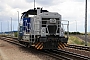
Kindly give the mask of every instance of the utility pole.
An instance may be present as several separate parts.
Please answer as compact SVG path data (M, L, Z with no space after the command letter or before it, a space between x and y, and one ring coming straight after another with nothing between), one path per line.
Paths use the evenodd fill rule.
M14 23L13 25L13 32L14 30Z
M13 38L14 36L14 23L13 25Z
M18 13L18 27L19 25L19 11L17 11Z
M67 29L67 36L69 39L69 22L68 20Z
M18 13L18 34L17 32L18 36L17 34L19 40L19 11L17 11Z
M76 22L76 36L77 34L77 20L75 20Z
M87 46L87 0L85 0L85 46Z
M12 16L11 18L11 38L12 36Z
M2 32L2 21L1 23L1 34Z
M8 33L9 31L9 21L7 21L8 23Z
M7 21L7 27L8 25L7 30L9 36L9 21Z
M35 0L34 1L34 9L35 7Z

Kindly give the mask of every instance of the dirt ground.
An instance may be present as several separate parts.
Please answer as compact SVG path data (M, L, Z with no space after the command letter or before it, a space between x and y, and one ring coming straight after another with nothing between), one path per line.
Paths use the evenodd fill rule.
M0 54L0 60L2 59Z
M30 50L27 49L27 48L19 46L6 42L2 40L0 40L0 52L2 56L3 60L57 60L53 58L46 55L42 54L41 53ZM1 56L0 58L1 60Z

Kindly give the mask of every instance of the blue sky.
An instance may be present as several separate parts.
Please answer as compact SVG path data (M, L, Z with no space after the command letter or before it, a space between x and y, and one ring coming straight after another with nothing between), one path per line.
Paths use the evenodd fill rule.
M77 31L82 32L84 32L85 28L85 0L47 0L49 1L43 0L36 0L36 7L43 7L43 9L46 9L51 12L57 12L62 15L62 20L69 20L70 23L69 28L70 26L69 30L72 31L76 31L76 21L77 23ZM17 30L18 26L18 18L17 20L18 12L16 11L19 11L19 16L21 16L21 13L28 10L33 8L34 7L33 2L35 0L7 0L9 1L5 0L0 0L0 33L1 31L1 21L2 23L2 30L3 32L8 31L8 23L9 25L9 31L11 30L11 26L10 28L11 22L11 18L12 16L13 24L13 30ZM88 27L87 31L90 32L90 27L89 29L90 25L89 23L90 21L90 6L89 8L90 4L90 0L88 0L88 20L87 18L88 22Z

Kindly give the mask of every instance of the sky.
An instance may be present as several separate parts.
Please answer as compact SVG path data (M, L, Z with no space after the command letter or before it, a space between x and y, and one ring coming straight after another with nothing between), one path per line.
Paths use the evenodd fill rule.
M69 22L69 31L74 32L78 31L81 32L85 32L85 0L35 0L35 7L40 7L47 10L51 12L57 12L62 16L62 20L68 20ZM11 31L11 25L10 27L11 23L11 17L12 19L12 30L17 30L18 28L18 12L16 11L19 11L19 20L21 15L21 14L26 11L30 9L33 9L34 7L34 0L0 0L0 32L3 31L3 32L7 31ZM87 31L90 32L90 27L89 29L90 25L89 23L90 21L90 6L89 8L90 4L90 0L88 0L88 8L87 12L88 10L87 23ZM2 30L1 28L2 25Z

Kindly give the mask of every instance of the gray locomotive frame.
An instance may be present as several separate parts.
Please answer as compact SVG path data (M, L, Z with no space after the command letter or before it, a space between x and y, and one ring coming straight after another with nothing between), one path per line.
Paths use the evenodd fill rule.
M38 42L42 42L43 40L43 42L47 39L45 37L52 35L54 35L60 37L65 37L65 33L64 26L67 26L67 37L66 38L68 38L69 34L69 21L65 20L61 20L61 15L55 12L42 12L41 14L41 9L39 8L37 8L37 15L32 16L34 17L29 17L29 14L27 17L31 19L29 24L28 22L27 24L27 21L25 21L27 25L28 23L30 26L31 27L26 29L31 31L29 32L25 31L25 30L20 33L23 33L23 35L21 39L19 40L31 43L34 43L38 41ZM19 25L23 27L27 27L28 26L23 26L23 21L21 18L20 23ZM62 23L62 21L66 21L67 23L68 24L64 23L66 24ZM66 42L68 41L65 39L61 42L65 41ZM40 38L39 41L36 39ZM19 30L20 32L20 27Z

